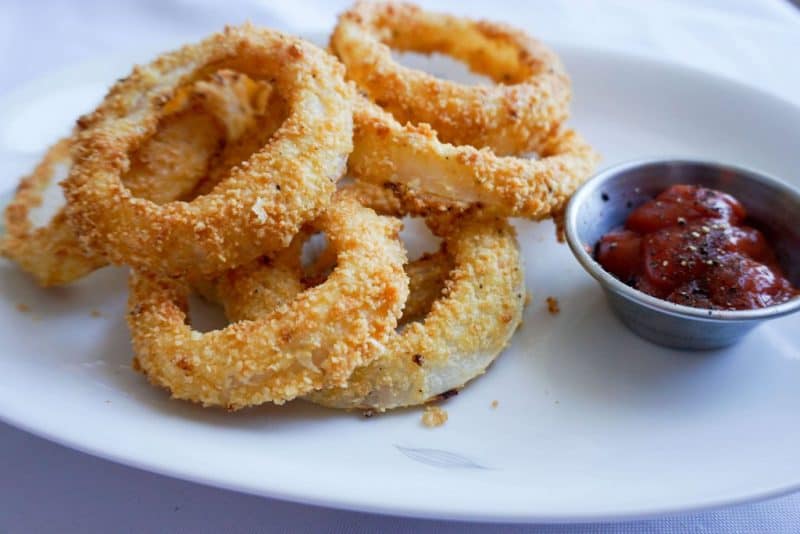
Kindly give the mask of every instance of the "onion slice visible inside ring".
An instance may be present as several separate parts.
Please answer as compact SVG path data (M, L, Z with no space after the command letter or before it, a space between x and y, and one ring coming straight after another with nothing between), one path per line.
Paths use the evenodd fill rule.
M360 1L340 16L331 38L331 49L347 67L347 75L377 103L395 116L400 123L429 123L444 142L490 148L500 155L521 153L536 149L548 134L567 118L571 94L569 80L557 55L542 44L524 33L506 25L430 12L408 3L383 3ZM393 59L389 46L405 51L425 53L441 52L463 61L474 71L489 76L497 83L492 86L469 86L438 78L427 73L402 66Z
M137 68L114 87L99 108L79 122L82 127L75 166L63 185L67 198L67 211L70 221L89 248L106 256L112 263L127 264L137 269L172 275L192 273L211 274L242 264L285 247L303 224L317 216L328 205L352 147L352 104L340 64L324 51L300 39L277 32L245 25L214 35L200 43L163 55L147 66ZM152 135L164 104L184 85L220 68L231 68L257 79L268 78L288 104L289 115L268 144L236 168L207 194L186 202L170 202L159 205L131 195L120 178L129 164L130 152Z
M186 325L185 300L189 290L187 284L173 279L140 273L132 274L128 319L138 366L154 384L168 388L174 397L234 409L266 402L281 403L320 388L344 384L354 369L377 357L373 348L393 332L408 292L408 280L403 270L405 252L398 239L399 221L383 217L345 197L334 202L316 223L337 252L337 267L325 282L296 296L292 301L253 321L239 321L224 328L203 334Z
M590 176L600 158L594 149L572 130L559 131L546 140L540 151L540 159L530 159L510 156L500 157L487 149L479 150L470 146L456 146L440 142L435 132L426 124L402 125L389 114L362 97L356 97L354 148L348 162L348 171L354 178L381 185L388 183L403 187L406 194L430 209L444 211L453 206L463 208L465 203L478 204L488 211L504 216L542 220L561 212L578 186Z

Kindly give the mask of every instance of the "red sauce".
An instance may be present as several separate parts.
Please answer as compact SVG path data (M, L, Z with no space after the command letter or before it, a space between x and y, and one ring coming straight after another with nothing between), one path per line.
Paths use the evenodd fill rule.
M675 185L630 213L623 228L611 231L602 237L596 248L596 258L606 270L633 287L653 296L684 305L701 308L725 310L755 309L782 303L800 294L784 276L773 249L760 231L745 224L746 210L735 198L722 192L690 185Z

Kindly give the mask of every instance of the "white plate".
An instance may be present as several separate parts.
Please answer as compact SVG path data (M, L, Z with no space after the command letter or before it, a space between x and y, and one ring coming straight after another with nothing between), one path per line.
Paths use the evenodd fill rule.
M634 517L708 507L780 494L800 487L800 424L800 315L766 323L735 349L703 354L673 352L646 343L627 331L610 313L596 284L585 274L566 247L555 243L551 225L519 225L533 300L511 346L488 373L444 405L451 416L444 428L423 429L418 409L368 419L299 403L280 408L268 406L231 414L172 401L129 368L131 354L124 317L125 272L108 268L69 288L41 291L11 265L0 264L0 337L0 418L62 444L119 462L194 481L272 497L360 510L430 517L512 521L560 521ZM559 47L575 83L574 123L604 153L606 166L629 158L659 155L694 156L744 164L800 184L800 110L767 94L686 68L607 53ZM110 62L83 68L79 75L66 71L27 88L1 107L0 143L22 152L43 146L99 95L103 86L128 69L127 63ZM561 314L550 316L543 301L548 294L560 299ZM20 313L17 303L29 305L31 312Z

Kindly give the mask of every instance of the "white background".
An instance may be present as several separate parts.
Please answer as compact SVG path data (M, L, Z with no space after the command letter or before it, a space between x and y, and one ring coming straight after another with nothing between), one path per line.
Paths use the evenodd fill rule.
M681 532L692 530L707 532L800 532L800 495L706 513L612 525L503 527L391 518L284 503L195 485L115 465L74 452L0 424L0 532L256 532L260 531L403 532ZM514 23L545 39L656 57L717 73L757 86L800 105L800 11L780 0L731 0L727 1L653 0L646 2L614 0L563 0L520 2L497 1L425 2L435 8ZM43 74L112 54L169 47L200 37L228 23L251 21L297 32L329 30L347 2L325 2L312 0L227 2L173 0L132 2L4 0L0 12L0 96ZM0 141L0 156L7 159L5 167L22 171L34 161L37 148L6 138ZM7 189L18 176L0 176L0 187Z

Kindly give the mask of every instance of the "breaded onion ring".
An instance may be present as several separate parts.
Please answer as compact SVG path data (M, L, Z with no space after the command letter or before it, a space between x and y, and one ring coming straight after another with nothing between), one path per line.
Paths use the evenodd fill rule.
M42 204L44 191L55 181L65 178L72 164L70 152L72 142L71 138L64 138L49 148L43 159L32 172L21 179L14 197L5 210L5 234L0 242L0 250L3 256L15 261L22 269L32 275L38 284L44 287L62 285L80 278L107 263L101 256L83 251L72 229L68 224L63 209L59 210L45 226L35 228L30 217L30 211Z
M307 400L330 407L383 410L426 403L461 387L468 381L482 374L505 346L520 323L525 297L524 273L513 228L503 220L467 216L444 237L442 252L452 258L453 266L448 275L443 295L438 298L422 321L408 323L401 332L393 334L385 344L385 348L372 363L358 369L352 374L345 387L335 387L310 394Z
M223 406L232 410L265 402L281 403L320 388L344 384L354 369L367 363L377 355L375 350L394 330L408 291L408 280L402 268L406 254L397 235L400 225L395 219L385 218L347 198L334 201L314 226L325 233L338 254L337 268L325 282L296 296L293 300L256 320L236 322L223 329L204 333L194 331L186 322L187 284L167 277L140 273L132 274L128 319L138 366L154 384L168 388L174 397L211 405Z
M316 217L328 205L352 147L352 107L350 93L343 79L343 67L333 58L308 42L273 31L245 25L214 35L204 41L164 55L117 83L97 110L79 122L84 128L78 147L76 164L64 183L69 220L88 247L105 255L112 263L128 264L137 269L172 275L191 273L210 274L243 264L287 246L302 224ZM267 145L236 168L208 194L186 202L171 202L160 205L130 195L120 178L130 163L130 153L155 131L163 102L170 99L179 88L219 68L232 68L255 79L268 78L288 103L289 115Z
M49 149L42 161L31 174L22 179L15 195L5 212L6 233L2 241L2 254L15 261L43 287L63 285L74 281L107 264L102 255L84 250L68 222L64 209L59 209L46 225L34 228L29 216L32 209L42 204L44 191L52 184L66 177L73 164L71 153L74 138L64 138ZM166 117L159 130L133 155L130 170L124 175L124 182L133 195L147 198L157 204L180 198L192 190L207 170L209 159L221 141L220 123L213 117L200 112L193 106Z
M390 335L383 345L374 347L374 362L354 371L347 384L309 394L308 400L331 407L384 410L425 403L460 388L467 382L483 373L505 346L519 324L526 297L523 267L513 228L501 219L490 219L474 214L432 225L443 237L442 249L412 262L405 267L410 281L409 293L400 322L404 330ZM298 289L299 279L299 247L265 265L257 266L244 277L234 277L239 286L218 287L211 299L223 304L230 320L253 318L268 312ZM310 268L313 279L336 263L326 249ZM349 184L339 196L357 197L364 190Z
M131 157L130 168L123 177L123 182L133 196L145 198L158 204L194 196L192 192L209 171L209 164L216 180L216 169L222 165L211 161L221 144L225 144L226 172L238 161L227 161L234 146L240 145L236 138L263 125L267 128L257 136L260 142L278 126L262 124L281 116L262 104L255 105L250 102L269 100L270 86L262 82L257 83L231 71L220 71L209 81L202 80L179 94L165 106L169 111L159 124L158 129ZM5 211L6 233L0 244L3 255L15 261L41 285L45 287L68 284L107 264L101 255L85 251L69 225L63 209L59 210L46 225L34 228L29 212L42 204L44 191L54 183L66 178L73 163L70 150L76 139L74 135L60 141L51 147L33 172L21 180L14 198ZM252 116L260 112L266 119Z
M441 295L449 274L453 267L452 257L440 250L434 253L427 253L406 265L405 270L409 278L409 296L403 309L403 314L400 320L401 325L419 319L428 313L432 305ZM365 182L352 181L341 188L337 194L354 199L363 205L372 208L379 214L402 218L407 215L424 215L416 213L409 213L401 200L397 198L394 190ZM308 285L315 285L321 282L335 266L336 260L335 252L328 246L321 251L309 265L303 268L303 281ZM449 225L459 223L460 212L447 217L441 216L427 220L427 225L437 231L444 228L440 233L447 234ZM227 299L237 301L246 303L248 299ZM262 289L267 284L261 284Z
M558 55L523 32L502 24L478 21L425 11L411 4L358 2L341 16L330 40L331 49L347 67L347 76L366 92L371 99L393 114L399 122L429 123L444 142L490 148L500 155L516 154L536 149L548 134L567 118L570 99L570 83ZM468 86L437 78L427 73L402 66L393 59L389 47L427 54L437 52L446 54L464 62L474 71L492 78L497 86Z
M445 211L454 207L462 210L466 204L478 204L488 211L504 216L543 220L562 211L575 189L590 176L600 158L594 150L573 130L560 131L545 140L539 150L539 159L512 157L499 157L488 149L479 149L469 146L456 146L440 142L435 132L426 124L402 125L389 114L362 97L356 97L354 147L348 163L348 173L355 178L380 185L391 184L402 189L405 195L418 201L418 205L433 211Z
M287 262L262 266L261 271L279 270L279 273L260 272L250 280L250 292L245 294L236 294L215 289L213 293L206 293L208 300L224 304L228 320L237 320L261 313L275 304L301 282L312 287L324 280L335 265L335 255L331 257L326 249L307 270L303 278L298 278L295 268ZM452 257L440 250L434 253L426 254L404 266L409 280L409 295L399 322L401 326L421 319L429 312L432 305L441 296L453 264Z

